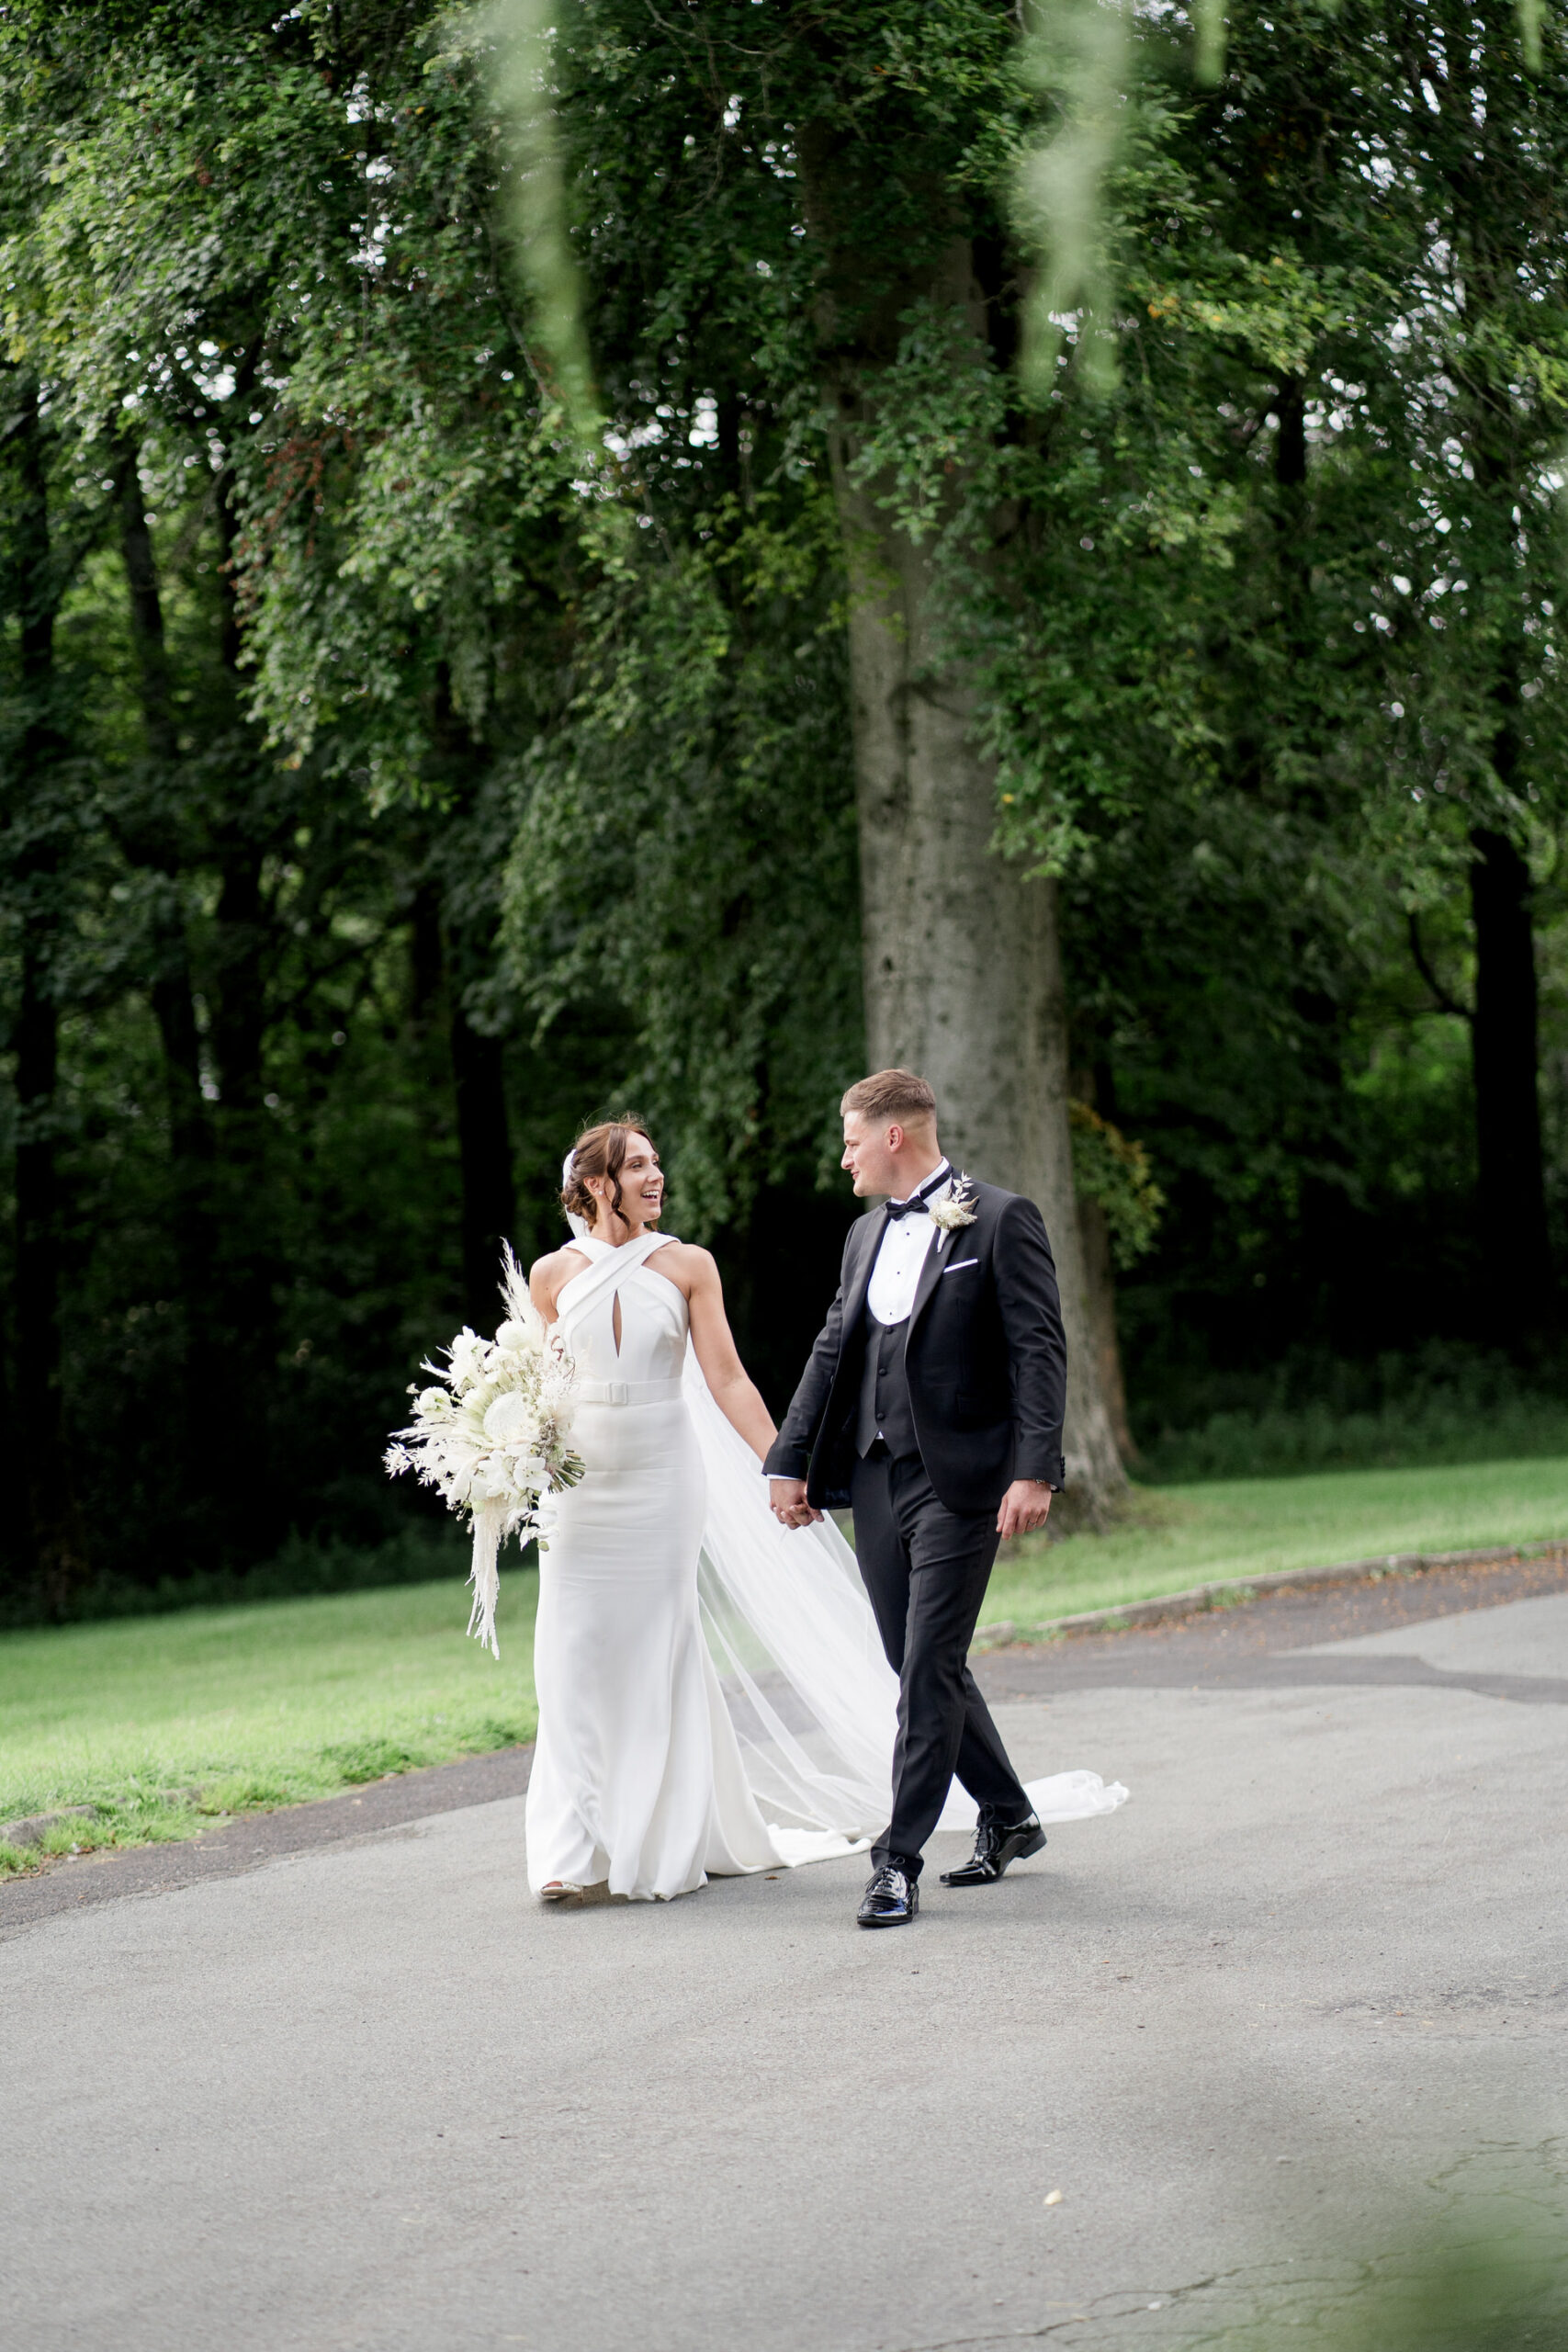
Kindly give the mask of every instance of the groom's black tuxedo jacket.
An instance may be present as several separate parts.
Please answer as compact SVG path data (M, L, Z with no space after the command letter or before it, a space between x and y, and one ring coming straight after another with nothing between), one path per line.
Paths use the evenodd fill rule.
M1054 1262L1042 1216L1032 1201L978 1182L972 1187L973 1224L935 1234L922 1266L906 1333L904 1362L921 1458L940 1501L953 1511L991 1511L1014 1476L1062 1482L1066 1351ZM857 1219L846 1240L840 1287L764 1468L772 1476L806 1477L809 1499L818 1509L848 1504L866 1331L865 1296L887 1219L881 1210Z

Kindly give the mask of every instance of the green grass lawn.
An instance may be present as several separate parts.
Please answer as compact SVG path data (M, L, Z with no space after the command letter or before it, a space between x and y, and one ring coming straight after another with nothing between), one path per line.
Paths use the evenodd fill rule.
M1138 1493L1128 1522L1107 1535L1078 1535L1051 1545L1032 1538L1011 1548L993 1575L981 1623L1042 1623L1055 1617L1176 1592L1195 1584L1401 1552L1440 1552L1568 1536L1568 1459L1530 1459L1410 1470L1371 1470L1167 1487Z
M0 1635L0 1820L91 1802L105 1810L96 1825L63 1825L51 1836L53 1848L190 1834L205 1818L331 1793L370 1778L529 1737L535 1726L531 1640L536 1577L520 1569L502 1577L500 1665L466 1638L467 1593L459 1576L423 1585L213 1609ZM1019 1545L997 1567L982 1622L1041 1623L1061 1614L1155 1596L1206 1581L1401 1551L1442 1551L1568 1535L1568 1460L1533 1460L1402 1472L1379 1470L1164 1488L1136 1497L1131 1520L1111 1534ZM0 1848L0 1868L22 1866L35 1856Z
M88 1842L187 1833L204 1817L324 1795L390 1771L530 1738L536 1721L531 1669L536 1574L521 1569L502 1577L500 1664L465 1636L468 1595L461 1580L9 1634L0 1638L0 1821L86 1802L109 1809ZM56 1845L89 1837L75 1826L55 1835Z

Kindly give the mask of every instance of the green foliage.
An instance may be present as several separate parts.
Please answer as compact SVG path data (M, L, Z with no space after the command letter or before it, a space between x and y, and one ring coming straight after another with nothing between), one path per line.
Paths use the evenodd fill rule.
M1145 1400L1139 1415L1140 1476L1156 1484L1293 1476L1310 1472L1561 1458L1568 1447L1568 1417L1558 1381L1522 1372L1506 1357L1433 1344L1411 1355L1386 1355L1371 1364L1327 1361L1318 1351L1298 1350L1265 1371L1217 1373L1172 1384L1162 1398Z
M0 947L12 1007L38 974L57 1074L50 1101L52 1271L68 1440L50 1480L65 1487L79 1555L54 1608L190 1573L231 1577L303 1523L341 1544L384 1539L403 1519L374 1462L410 1363L456 1314L460 1148L441 1030L463 1018L468 939L485 910L452 906L442 869L471 851L485 797L472 789L448 829L402 807L377 811L364 780L379 750L329 708L330 739L269 744L258 567L302 507L312 514L334 445L301 443L290 385L344 356L342 291L375 235L380 108L430 114L417 18L400 7L285 16L236 6L8 11L5 133L12 157L47 132L49 167L12 189L5 252L7 345L18 386L39 385L34 485L54 546L52 654L41 671L19 599L4 646L6 809ZM469 233L445 214L475 135L467 94L457 94L422 150L437 217L425 259ZM387 756L396 763L440 732L435 647ZM39 1528L8 1530L13 1603L38 1605L28 1561ZM293 715L310 714L311 639L299 628ZM473 570L457 546L437 585L453 608ZM447 665L460 693L483 687L482 650ZM6 518L22 516L23 473L13 468ZM13 1379L26 1399L38 1375L13 1352ZM23 1270L39 1253L17 1233Z
M1073 1148L1075 1187L1079 1195L1097 1201L1104 1212L1115 1264L1126 1270L1152 1248L1165 1198L1153 1179L1147 1151L1141 1143L1128 1138L1089 1105L1076 1100L1069 1104Z
M1058 6L1031 9L1025 56L1030 79L1055 102L1058 119L1052 136L1024 157L1018 175L1018 207L1023 236L1047 256L1028 308L1024 380L1037 391L1051 382L1064 344L1063 314L1082 311L1079 343L1085 381L1097 393L1110 392L1117 376L1103 207L1107 183L1125 139L1134 41L1133 13L1117 0L1058 0Z
M1120 298L1095 297L1052 368L1017 384L998 327L980 344L966 315L907 313L862 465L910 529L936 538L953 638L976 667L998 771L1001 846L1066 876L1075 1057L1095 1069L1097 1102L1147 1144L1171 1204L1162 1244L1122 1300L1134 1398L1241 1351L1259 1363L1298 1338L1348 1352L1419 1331L1495 1329L1473 1212L1475 1108L1461 1013L1475 1001L1467 892L1478 831L1499 828L1529 855L1549 1038L1558 1036L1562 666L1557 644L1562 243L1535 232L1560 202L1568 84L1549 36L1538 81L1524 74L1508 12L1486 15L1483 49L1461 63L1394 10L1372 6L1234 22L1227 78L1211 101L1174 88L1160 33L1148 28L1120 89L1115 166L1103 175L1103 238ZM1542 1059L1549 1129L1562 1133L1555 1046ZM1115 333L1117 387L1084 364ZM1464 161L1479 135L1492 164L1483 192ZM1422 936L1448 983L1435 995L1421 967Z
M589 448L600 426L584 334L580 282L567 228L568 196L560 154L550 123L552 28L544 0L488 0L479 9L449 17L450 38L461 32L481 51L490 49L490 76L502 124L510 126L513 153L510 180L511 226L521 270L532 294L536 335L567 414Z
M558 1157L578 1124L629 1093L659 1128L680 1228L716 1243L747 1350L781 1403L838 1256L832 1105L863 1056L848 604L827 426L852 413L852 481L931 554L945 656L964 666L997 774L997 849L1061 880L1074 1061L1097 1108L1076 1134L1081 1179L1111 1224L1134 1421L1153 1432L1251 1415L1201 1439L1207 1463L1284 1461L1283 1409L1303 1458L1459 1439L1469 1403L1333 1405L1209 1402L1211 1378L1473 1339L1486 1320L1469 1024L1480 983L1467 889L1481 833L1528 856L1541 996L1541 1101L1554 1230L1568 1203L1562 662L1557 473L1568 372L1568 48L1550 20L1528 72L1508 0L1487 0L1466 44L1391 0L1231 17L1223 70L1210 9L1192 82L1184 29L1120 10L1042 9L1030 38L995 0L838 0L813 12L587 0L555 21L411 1L20 1L0 17L0 972L6 1392L29 1466L0 1530L6 1609L70 1612L276 1576L401 1574L430 1534L377 1466L410 1366L459 1318L487 1314L498 1236L553 1245ZM1040 138L1062 134L1049 168L1055 352L1028 343L1017 175ZM1531 1403L1475 1403L1518 1446Z
M690 1231L730 1228L733 1261L755 1195L816 1183L829 1105L858 1061L858 963L836 561L809 468L766 484L789 428L735 435L709 400L670 448L591 463L542 382L504 237L520 162L483 78L485 53L432 9L390 0L290 12L169 3L147 10L20 7L6 15L4 303L11 419L0 505L11 582L0 653L0 985L21 1084L20 1009L41 998L42 1094L0 1104L8 1142L48 1151L45 1222L3 1235L63 1342L58 1388L7 1330L8 1380L25 1401L47 1385L62 1409L44 1474L53 1533L25 1501L4 1533L6 1609L73 1614L221 1592L310 1575L395 1577L423 1540L377 1459L410 1367L459 1319L489 1313L499 1236L554 1247L558 1154L604 1099L635 1086L660 1118ZM736 258L760 342L778 341L790 302ZM39 595L54 621L44 669L28 646ZM525 910L547 868L558 885L543 931ZM636 125L623 120L616 171L640 174ZM507 875L516 877L509 959L497 939ZM778 202L761 207L773 251L791 246Z
M512 969L544 1035L566 1007L594 1008L631 1034L623 1080L656 1129L677 1138L668 1160L679 1227L700 1239L744 1219L760 1183L782 1182L798 1154L813 1176L839 1157L834 1103L857 1069L860 1030L852 785L844 745L841 633L828 517L814 496L805 515L780 515L781 493L766 493L748 512L733 500L699 520L695 546L678 556L620 533L583 615L583 649L561 720L521 761L505 931Z
M330 1593L379 1590L446 1577L461 1581L468 1570L469 1551L456 1521L415 1519L399 1526L383 1543L367 1544L291 1534L271 1559L225 1569L198 1568L162 1575L154 1584L107 1566L92 1577L53 1615L65 1622L86 1623L110 1618L160 1615L192 1607L218 1607ZM36 1601L27 1593L13 1596L0 1612L0 1629L35 1622Z

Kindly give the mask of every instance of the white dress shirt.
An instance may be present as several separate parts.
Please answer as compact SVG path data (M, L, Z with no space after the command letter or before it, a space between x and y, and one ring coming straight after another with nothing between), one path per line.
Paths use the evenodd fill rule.
M917 1212L886 1223L868 1288L867 1306L879 1322L897 1325L911 1314L920 1271L937 1231L929 1215ZM945 1158L918 1189L916 1197L928 1202L942 1197L951 1188L953 1171Z
M919 1278L927 1255L938 1233L929 1215L918 1211L886 1223L871 1277L866 1300L869 1312L882 1325L896 1325L906 1320L912 1311ZM952 1186L952 1170L945 1159L912 1196L930 1203L943 1196Z

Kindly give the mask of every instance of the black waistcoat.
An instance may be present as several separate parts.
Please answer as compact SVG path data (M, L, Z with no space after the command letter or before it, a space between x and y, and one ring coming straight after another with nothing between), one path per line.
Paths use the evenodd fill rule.
M856 1451L864 1457L880 1434L894 1458L918 1457L919 1453L905 1363L908 1318L892 1327L880 1323L866 1306L864 1313L865 1349L855 1436Z

